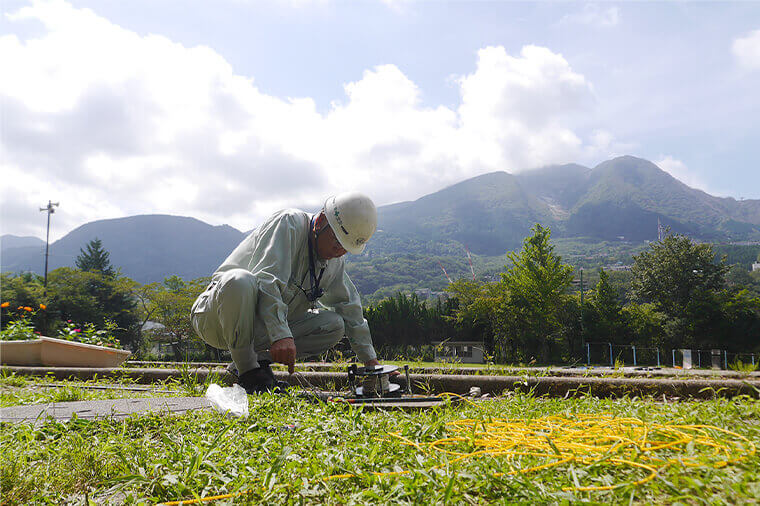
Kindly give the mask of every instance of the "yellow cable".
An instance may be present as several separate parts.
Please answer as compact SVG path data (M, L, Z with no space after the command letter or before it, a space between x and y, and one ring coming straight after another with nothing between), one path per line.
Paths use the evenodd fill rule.
M696 466L705 464L697 458L709 458L708 463L717 468L746 459L756 453L756 446L748 439L735 432L709 425L684 425L649 423L630 417L617 418L606 414L580 414L570 418L554 415L531 420L495 419L463 419L447 422L449 436L429 442L415 442L397 432L387 433L391 438L385 441L395 440L400 444L414 447L418 450L451 457L434 469L482 457L501 458L509 462L511 470L505 473L494 473L495 477L530 473L555 467L572 462L587 466L605 466L611 468L632 468L647 471L647 476L633 481L604 486L584 486L566 487L562 490L587 491L605 491L627 486L639 486L653 480L661 470L670 465ZM514 458L531 457L547 461L521 470L513 465ZM412 471L366 473L372 476L388 476L408 474ZM328 480L358 477L354 472L324 477ZM458 398L480 408L477 404L457 394L448 393L441 396ZM683 455L691 443L695 456ZM728 436L720 439L711 435L710 431ZM676 457L661 454L664 452L683 454Z
M251 492L253 490L247 490L242 492L237 493L225 494L213 496L209 496L201 498L195 499L188 499L176 501L165 502L157 504L157 506L181 506L195 504L217 500L232 498L241 496Z

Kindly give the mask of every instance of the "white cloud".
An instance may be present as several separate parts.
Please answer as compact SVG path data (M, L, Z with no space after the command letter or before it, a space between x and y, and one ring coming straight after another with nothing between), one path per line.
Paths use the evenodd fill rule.
M732 46L732 52L738 63L743 67L750 70L755 70L760 69L760 29L752 32L746 36L734 39Z
M524 46L519 57L510 56L503 47L488 47L478 51L478 64L475 72L461 79L462 103L458 110L461 124L461 135L464 139L460 159L462 163L494 167L525 168L548 164L562 158L572 158L579 153L581 141L575 133L563 124L563 118L582 110L593 102L593 89L583 76L572 71L568 63L562 56L542 47Z
M44 28L43 34L25 40L11 33L0 38L0 94L5 125L0 143L0 168L3 172L2 207L4 232L39 235L41 228L36 209L50 199L62 201L57 218L60 235L87 221L143 213L190 215L214 224L227 223L246 231L270 213L286 205L319 205L328 193L345 190L365 190L380 204L418 197L485 171L515 170L576 160L591 152L603 156L617 145L608 133L594 134L587 143L569 126L572 115L585 114L594 106L593 86L561 56L544 47L526 46L514 57L502 47L487 47L478 51L475 71L456 80L462 97L458 108L422 106L420 88L392 63L366 70L359 80L344 84L345 98L334 102L326 113L320 113L311 97L283 98L261 93L251 77L239 75L223 57L208 46L186 47L159 35L143 36L118 26L86 9L76 9L61 0L37 1L8 16L10 28L16 20L37 20Z
M560 20L560 24L579 24L603 27L610 27L617 26L620 22L621 18L620 9L615 6L603 8L595 4L585 4L582 11L566 15Z
M708 186L701 178L690 171L684 162L669 155L661 156L653 163L689 187L698 189L714 195L717 193L709 190Z
M408 7L416 0L381 0L383 4L384 4L391 10L401 14L406 12Z

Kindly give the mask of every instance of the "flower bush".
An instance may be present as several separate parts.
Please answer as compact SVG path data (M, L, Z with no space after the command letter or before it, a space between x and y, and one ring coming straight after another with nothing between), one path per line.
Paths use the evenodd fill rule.
M59 331L58 338L82 343L115 348L120 348L120 344L114 335L114 331L119 327L113 322L106 319L104 324L105 328L98 330L93 323L87 323L80 325L70 320L67 321L65 326Z
M0 332L0 340L27 340L36 338L33 324L29 319L22 317L8 322L7 327Z
M35 331L34 324L32 320L37 312L32 308L28 306L18 306L16 318L9 321L5 328L0 331L0 340L25 340L34 339L40 334ZM9 302L5 302L0 305L4 309L8 308ZM41 309L45 309L44 305L40 304Z
M114 334L118 327L114 322L106 319L103 329L99 329L92 323L78 324L68 320L62 329L58 330L57 338L65 340L114 348L121 348L120 344ZM6 327L0 331L0 340L29 340L38 338L40 334L35 328L33 320L38 311L47 309L46 304L39 304L39 310L34 309L28 306L18 306L15 318L7 323ZM5 302L0 305L3 309L9 308L9 302Z

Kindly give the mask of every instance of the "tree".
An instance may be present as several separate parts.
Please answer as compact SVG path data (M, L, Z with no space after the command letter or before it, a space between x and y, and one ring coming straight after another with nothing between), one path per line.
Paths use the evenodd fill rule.
M86 245L86 251L80 248L80 253L76 259L76 267L82 271L90 271L97 272L108 277L114 277L115 273L113 268L110 263L110 254L102 248L102 243L97 237Z
M544 362L549 362L556 333L559 329L559 316L573 277L573 267L562 264L560 257L554 253L554 247L550 242L551 231L537 223L532 229L533 235L524 240L523 248L519 254L512 252L507 255L513 264L501 275L504 290L508 295L508 311L506 324L511 328L510 332L527 353L532 355Z
M133 296L135 282L126 277L108 276L96 271L85 271L63 267L52 271L48 278L48 312L57 314L61 321L70 320L80 324L91 323L98 327L103 328L106 319L116 323L119 329L117 335L122 344L134 347L133 341L136 331L137 316L136 311L136 302Z
M646 347L667 348L677 347L666 341L667 337L665 332L668 319L664 313L656 310L653 304L643 304L631 303L622 308L622 313L626 322L628 334L630 335L630 341L634 343L638 346Z
M494 354L497 361L507 360L506 352L504 348L507 338L504 332L505 327L499 323L502 319L499 310L504 304L504 294L498 287L499 283L472 281L462 278L448 285L446 291L451 294L452 302L451 307L455 317L458 340L477 340L482 339L488 352Z
M723 337L723 344L727 348L742 352L755 352L760 351L760 341L758 337L760 333L760 298L752 295L747 289L736 292L725 291L720 297L721 312L723 317L718 335Z
M143 312L143 325L149 318L165 326L162 330L153 333L154 339L171 345L176 361L183 361L183 352L186 352L190 343L195 340L199 340L192 326L190 315L192 306L195 300L208 284L210 278L201 278L187 282L176 276L172 276L165 279L163 283L154 283L144 286L139 291L139 298Z
M0 323L4 329L9 320L13 319L13 314L19 306L26 307L39 308L41 304L46 304L48 300L44 297L43 278L33 273L23 273L15 275L11 273L1 273L0 278L0 300L9 304L0 310ZM46 335L50 332L48 328L51 322L48 311L35 311L32 319L36 329Z
M612 342L623 342L627 343L626 326L617 290L611 284L609 275L601 268L599 274L599 281L589 297L592 313L592 317L587 320L589 339L594 340Z
M438 303L430 308L414 294L408 295L398 292L395 297L385 299L376 305L366 307L364 312L372 333L373 341L377 347L388 346L417 346L452 337L454 328L444 317L451 312L451 305Z
M724 259L717 263L713 261L715 257L711 244L698 244L693 242L686 236L670 234L661 241L650 243L650 249L634 257L632 289L633 298L653 303L666 314L672 317L689 317L689 308L696 302L703 301L725 287L728 268Z
M724 258L717 262L711 245L694 243L687 237L680 235L668 235L661 241L651 243L649 250L634 257L632 289L632 296L640 301L653 303L656 309L666 315L665 330L671 346L679 347L690 346L711 346L720 341L716 334L723 318L720 297L726 286L726 276L729 269Z
M172 276L165 278L163 282L163 286L171 293L180 293L187 288L187 283L183 279L176 275L172 275Z

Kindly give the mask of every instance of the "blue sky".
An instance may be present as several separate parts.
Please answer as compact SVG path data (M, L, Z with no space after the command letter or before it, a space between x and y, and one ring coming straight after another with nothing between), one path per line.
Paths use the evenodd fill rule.
M717 195L760 199L760 2L715 3L697 2L449 2L300 0L21 2L5 0L0 31L0 66L8 71L0 84L2 107L2 233L43 236L44 219L36 209L50 199L61 201L54 238L90 220L138 214L163 213L193 216L213 224L227 223L247 231L269 213L284 206L315 207L329 193L345 190L365 190L380 204L416 198L468 177L496 170L517 172L548 164L573 162L592 166L616 155L630 154L651 160L687 184Z

